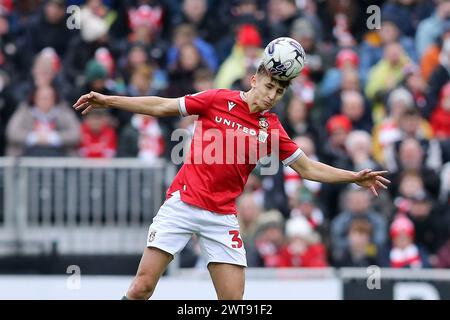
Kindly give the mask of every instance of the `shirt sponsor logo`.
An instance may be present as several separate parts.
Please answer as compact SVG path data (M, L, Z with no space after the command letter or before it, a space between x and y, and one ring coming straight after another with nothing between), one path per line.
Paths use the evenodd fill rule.
M231 128L236 128L243 131L244 133L249 134L256 137L257 133L255 129L251 129L236 122L219 116L215 116L215 121L220 124L223 124Z
M236 105L236 103L229 101L228 102L228 108L230 112Z
M237 122L214 114L212 120L216 125L208 123L207 129L203 129L203 121L196 121L196 128L193 136L184 135L189 139L188 143L181 142L172 149L171 158L175 164L215 164L252 165L257 164L260 159L269 158L268 155L275 154L279 154L279 129L271 129L270 135L266 130L249 128ZM178 129L173 131L171 141L176 141L173 135L174 132L182 131L187 131L184 129ZM272 175L276 171L270 171ZM258 124L255 119L255 126ZM267 160L264 164L268 164ZM278 161L270 161L274 162L278 163ZM270 168L274 168L271 164Z

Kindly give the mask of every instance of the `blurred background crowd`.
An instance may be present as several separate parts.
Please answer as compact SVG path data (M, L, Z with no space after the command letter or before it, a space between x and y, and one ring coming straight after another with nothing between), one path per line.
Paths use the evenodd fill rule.
M160 158L170 160L171 146L170 133L177 128L192 128L193 119L176 117L159 119L117 111L96 111L83 118L70 108L79 96L92 90L102 93L133 96L150 95L176 97L212 88L249 89L249 79L257 68L264 46L275 37L289 36L299 41L306 51L306 67L294 81L282 101L274 108L289 135L310 157L337 167L353 170L368 168L388 170L392 185L376 199L366 191L347 185L329 185L304 180L289 168L281 168L275 176L262 176L258 166L250 177L238 204L241 234L247 249L249 266L280 267L368 266L373 264L396 268L450 267L450 1L405 0L369 1L345 0L86 0L0 0L0 156L38 156L94 158L135 157L150 161ZM179 258L181 265L187 267L202 266L197 240L193 238ZM75 4L81 8L79 29L73 28L65 8ZM374 3L380 10L380 15L373 17L365 10Z

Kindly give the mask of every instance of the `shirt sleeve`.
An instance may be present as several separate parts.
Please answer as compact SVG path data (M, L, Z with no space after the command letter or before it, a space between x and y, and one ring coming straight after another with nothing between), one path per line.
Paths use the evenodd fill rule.
M294 162L301 157L304 153L295 142L292 141L277 118L274 128L275 130L272 129L272 136L271 143L272 153L276 153L282 162L284 166L288 166Z
M209 110L213 100L218 90L205 90L207 91L202 91L191 95L187 95L178 99L178 105L179 111L182 116L199 115L203 115Z

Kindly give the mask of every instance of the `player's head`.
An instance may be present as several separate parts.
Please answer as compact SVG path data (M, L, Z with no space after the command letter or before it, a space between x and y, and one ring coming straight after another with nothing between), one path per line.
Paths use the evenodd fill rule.
M281 81L273 78L264 66L261 64L257 70L255 75L251 78L251 86L254 93L255 99L256 104L258 104L262 110L268 110L272 108L283 96L286 90L289 86L292 81Z
M291 80L284 81L273 78L270 73L264 66L263 64L260 64L256 72L256 76L265 77L269 78L271 81L275 82L281 87L285 89L286 89L290 86L291 82Z

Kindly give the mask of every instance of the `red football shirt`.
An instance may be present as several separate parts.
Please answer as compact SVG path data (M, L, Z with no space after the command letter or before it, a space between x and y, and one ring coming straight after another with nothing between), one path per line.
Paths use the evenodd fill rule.
M214 89L183 97L179 99L179 109L182 116L195 115L199 116L192 139L190 153L167 192L167 197L179 189L182 201L197 207L221 214L237 214L235 199L242 193L249 175L255 167L258 160L267 155L276 153L284 165L289 165L303 155L303 151L290 139L281 125L276 115L266 112L250 113L249 106L243 99L240 91L221 89Z
M108 126L104 126L98 133L93 132L86 123L82 123L80 129L81 133L80 142L80 147L79 151L82 156L88 158L109 158L113 157L116 153L117 145L117 136L115 131L112 127Z

